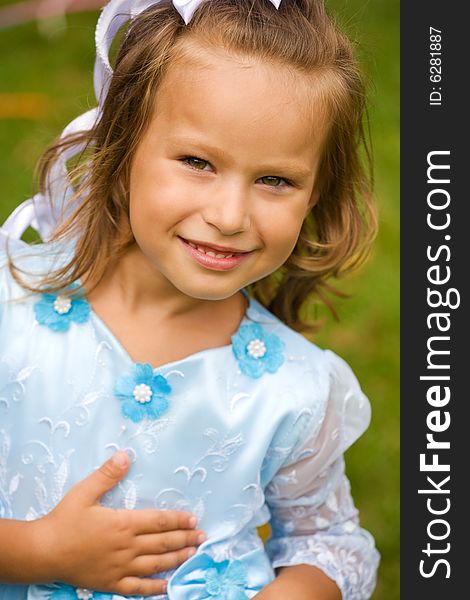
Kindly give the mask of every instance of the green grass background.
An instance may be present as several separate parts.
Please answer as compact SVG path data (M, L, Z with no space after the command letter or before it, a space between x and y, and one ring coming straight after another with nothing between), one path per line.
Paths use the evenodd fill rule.
M356 504L360 509L363 526L373 533L382 556L377 588L373 600L396 600L399 596L399 238L399 0L328 0L327 4L351 36L357 41L359 55L371 82L369 105L375 161L376 195L380 212L380 231L371 260L360 272L341 283L341 288L354 296L339 303L340 323L329 320L314 340L321 346L333 349L351 364L372 404L373 416L370 428L346 455L347 467ZM0 31L0 223L15 206L30 196L33 190L32 173L42 149L74 117L95 105L92 87L92 68L94 57L93 33L97 13L84 13L42 23L32 23ZM9 2L0 0L0 7Z

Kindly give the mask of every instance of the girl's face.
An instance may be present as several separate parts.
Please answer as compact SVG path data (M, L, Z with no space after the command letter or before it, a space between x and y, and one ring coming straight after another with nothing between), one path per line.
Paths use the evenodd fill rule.
M316 175L327 124L320 102L315 99L307 77L280 66L199 48L196 58L186 58L171 67L157 93L155 113L135 153L130 172L130 221L139 255L151 268L159 281L173 290L195 299L212 300L228 298L243 287L272 273L286 261L295 246L304 218L316 199Z

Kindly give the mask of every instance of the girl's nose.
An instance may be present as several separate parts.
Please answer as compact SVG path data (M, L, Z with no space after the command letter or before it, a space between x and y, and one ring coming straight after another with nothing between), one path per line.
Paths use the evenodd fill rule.
M237 183L233 183L229 185L222 185L210 192L211 196L207 201L204 212L204 220L215 227L224 235L232 235L245 231L249 228L251 223L249 190L241 184Z

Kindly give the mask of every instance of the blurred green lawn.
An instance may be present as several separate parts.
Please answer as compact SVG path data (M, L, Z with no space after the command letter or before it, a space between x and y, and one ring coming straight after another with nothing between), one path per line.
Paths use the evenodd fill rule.
M341 323L329 320L315 340L319 345L333 349L351 364L372 404L373 416L369 430L347 454L347 467L356 504L360 509L363 526L373 533L382 556L379 580L373 600L396 600L399 596L399 224L399 0L328 0L328 4L346 29L359 42L359 54L371 81L370 112L375 161L376 193L380 210L380 232L372 258L360 273L341 283L341 288L354 296L339 304ZM52 140L72 118L95 105L92 87L92 68L94 57L93 33L97 13L86 13L49 21L40 28L34 23L0 31L0 223L21 200L29 198L33 190L32 175L35 164L45 144ZM9 2L0 0L0 6Z

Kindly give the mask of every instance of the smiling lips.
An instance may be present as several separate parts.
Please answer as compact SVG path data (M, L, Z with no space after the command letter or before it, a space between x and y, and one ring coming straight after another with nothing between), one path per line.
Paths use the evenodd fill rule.
M198 263L207 268L214 270L229 270L241 264L252 252L242 252L229 249L222 251L222 247L213 247L201 244L180 238L186 250Z

